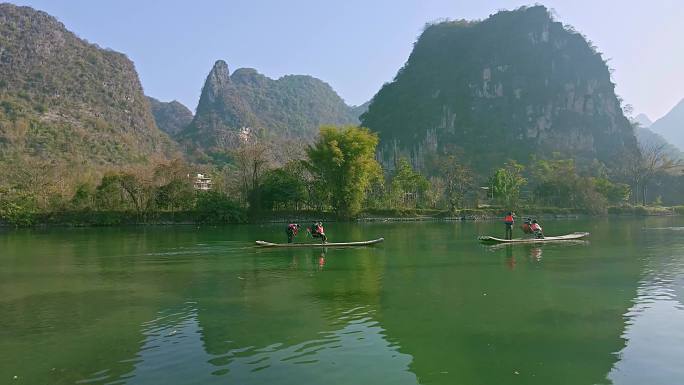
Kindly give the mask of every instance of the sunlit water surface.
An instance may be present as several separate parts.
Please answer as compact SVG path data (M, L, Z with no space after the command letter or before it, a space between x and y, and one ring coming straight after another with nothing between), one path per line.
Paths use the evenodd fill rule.
M547 221L543 224L548 235L588 230L592 234L588 242L490 247L476 243L477 234L502 234L504 225L492 222L454 222L357 224L329 223L326 228L332 241L363 240L384 236L387 242L374 248L257 249L251 246L255 239L284 240L284 226L168 227L93 229L0 230L0 384L552 384L683 384L684 376L684 218L651 218Z

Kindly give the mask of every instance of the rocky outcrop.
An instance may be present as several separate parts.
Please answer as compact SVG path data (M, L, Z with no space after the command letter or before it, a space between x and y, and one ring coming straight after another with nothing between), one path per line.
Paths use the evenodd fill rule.
M162 102L154 98L148 96L147 98L150 104L151 110L155 120L157 127L168 134L173 137L187 127L192 122L193 116L192 112L187 107L175 100L168 102Z
M248 135L255 135L308 141L314 138L320 126L326 124L358 124L358 118L328 84L310 76L290 75L274 80L267 77L250 68L239 68L231 75L225 61L220 60L215 63L205 82L193 121L180 135L182 141L187 145L209 152L232 148Z
M545 157L557 152L580 161L597 159L610 164L624 153L637 151L636 141L629 120L624 116L606 65L600 54L578 33L553 20L547 9L541 5L512 11L502 11L481 22L454 21L434 24L427 27L416 43L407 63L400 69L393 82L386 84L373 99L368 110L361 118L363 125L379 133L381 140L379 156L385 165L391 168L398 156L410 157L415 166L422 167L427 156L440 152L462 153L474 168L485 172L509 159L527 162L532 154Z
M0 5L0 117L0 161L13 161L28 157L51 161L61 161L83 165L118 165L143 162L149 157L166 157L174 152L174 143L156 127L133 64L125 55L90 44L74 35L52 16L28 7L19 7L6 3Z

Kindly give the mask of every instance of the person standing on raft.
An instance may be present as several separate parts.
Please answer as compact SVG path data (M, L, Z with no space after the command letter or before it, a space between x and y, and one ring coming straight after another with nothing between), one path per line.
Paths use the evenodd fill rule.
M508 212L506 216L504 217L505 229L505 239L509 239L508 240L512 239L512 232L513 226L515 222L514 218L515 214L512 212Z
M299 224L293 223L294 224L289 224L286 229L286 231L288 243L292 243L294 239L298 233L300 226Z
M322 222L316 222L314 223L313 223L310 229L307 229L310 233L313 238L321 238L321 239L323 243L327 243L327 238L324 232L324 228L323 227Z

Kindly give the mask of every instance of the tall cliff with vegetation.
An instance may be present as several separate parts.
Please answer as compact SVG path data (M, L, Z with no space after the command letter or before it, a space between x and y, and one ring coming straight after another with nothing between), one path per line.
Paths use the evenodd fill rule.
M379 133L381 141L379 156L384 165L392 167L400 157L408 157L416 167L424 168L431 155L442 152L461 154L476 170L487 171L509 159L527 162L532 154L542 158L554 154L589 162L596 159L610 165L624 154L637 152L637 145L630 122L624 115L614 89L609 70L600 53L582 35L554 20L545 6L535 6L500 12L482 21L449 21L428 25L417 41L410 56L393 81L383 86L373 99L367 112L361 116L362 125Z
M179 134L179 138L185 143L209 152L234 148L241 139L252 135L310 141L315 137L321 124L358 124L358 118L351 107L347 106L344 102L327 83L310 76L290 75L275 80L258 73L255 69L241 68L231 74L225 61L219 60L215 64L208 76L204 85L194 119L188 128Z
M173 153L175 144L156 126L133 64L125 55L98 47L79 38L51 15L26 7L20 7L5 3L0 5L0 166L13 169L61 165L66 168L94 168L145 162L150 157L164 158Z

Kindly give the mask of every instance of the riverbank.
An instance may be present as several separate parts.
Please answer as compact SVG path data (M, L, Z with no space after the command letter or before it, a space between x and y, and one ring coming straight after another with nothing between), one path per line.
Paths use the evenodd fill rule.
M301 211L273 211L250 215L245 210L234 208L204 212L193 211L155 212L111 211L67 211L31 214L13 218L0 218L0 226L7 227L58 226L87 227L137 225L196 225L219 224L270 223L280 223L293 222L306 223L320 220L326 222L349 221L338 218L334 213L309 210ZM430 221L476 221L500 219L504 210L492 208L458 210L454 212L446 210L420 209L365 210L352 221L363 222L407 222ZM518 218L529 217L544 219L574 219L595 216L622 216L626 217L669 216L684 215L684 206L667 207L655 206L620 206L608 208L607 213L602 215L590 214L587 210L562 208L536 207L523 208L516 210Z
M545 219L575 219L583 217L606 216L623 216L627 217L652 216L673 216L684 215L684 206L667 207L655 206L620 206L608 208L607 213L599 215L591 213L583 209L539 207L523 208L515 211L518 218L523 218L527 217ZM434 220L456 221L473 220L496 220L500 219L504 210L500 209L465 209L454 212L433 210L417 210L399 211L393 210L374 212L367 212L360 216L357 221L369 222L380 221L411 221Z

